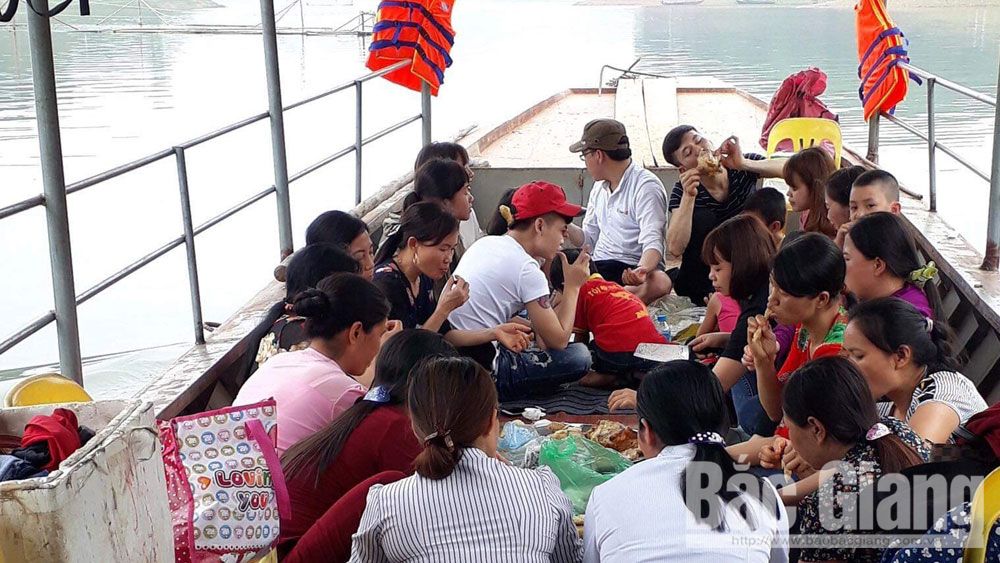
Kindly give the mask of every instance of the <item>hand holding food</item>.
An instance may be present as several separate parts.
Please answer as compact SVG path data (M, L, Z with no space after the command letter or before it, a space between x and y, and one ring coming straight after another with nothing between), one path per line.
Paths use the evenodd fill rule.
M722 171L722 167L719 159L717 156L707 149L703 149L698 156L698 162L697 169L700 174L708 176L714 176Z
M770 326L768 319L772 315L770 310L766 310L764 315L759 315L748 318L748 346L750 351L754 357L755 363L768 360L772 362L777 355L778 349L778 344L775 335Z
M735 136L731 136L723 142L718 151L719 159L723 167L732 170L742 170L744 164L744 160L738 138Z
M763 446L759 453L759 461L762 468L769 469L776 469L780 467L782 462L782 458L786 449L790 446L790 442L786 439L777 435L770 443Z
M688 170L681 173L679 178L682 188L684 197L695 197L698 192L698 188L701 182L699 170L697 168Z
M449 312L453 311L463 305L469 299L469 284L459 276L451 276L443 289L437 305L437 309Z
M786 476L795 475L800 479L808 476L815 472L813 468L790 446L785 449L781 462L782 467Z

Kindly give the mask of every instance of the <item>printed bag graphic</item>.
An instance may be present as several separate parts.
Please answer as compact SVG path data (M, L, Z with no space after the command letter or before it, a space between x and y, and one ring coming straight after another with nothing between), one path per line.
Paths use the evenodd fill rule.
M275 402L273 399L247 406L233 407L171 419L160 423L169 499L173 518L176 562L220 561L220 555L251 555L264 552L276 544L279 535L280 519L290 517L290 505L283 475L274 445L277 431ZM227 561L241 558L223 557Z

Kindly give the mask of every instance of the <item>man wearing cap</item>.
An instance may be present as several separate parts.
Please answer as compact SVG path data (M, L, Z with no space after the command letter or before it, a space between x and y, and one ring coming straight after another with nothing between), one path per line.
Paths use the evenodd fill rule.
M667 204L664 186L654 174L633 161L624 125L614 119L595 119L585 126L581 140L569 147L571 152L579 153L595 183L590 194L582 229L584 242L593 250L593 256L598 270L604 279L621 284L648 304L669 293L672 284L662 268L663 262Z
M591 361L589 349L583 343L570 343L580 288L589 276L589 254L585 251L571 264L563 263L566 289L559 306L551 305L549 283L539 264L541 260L567 260L559 252L573 218L584 212L580 206L569 203L561 187L545 182L536 181L522 186L514 193L510 206L500 205L500 213L508 226L507 234L482 237L467 250L454 274L469 283L469 299L448 316L452 327L464 331L486 333L505 323L522 310L526 310L538 343L545 348L514 352L494 341L484 359L482 347L463 351L487 367L492 366L501 401L539 395L556 390L561 384L578 380L589 372Z

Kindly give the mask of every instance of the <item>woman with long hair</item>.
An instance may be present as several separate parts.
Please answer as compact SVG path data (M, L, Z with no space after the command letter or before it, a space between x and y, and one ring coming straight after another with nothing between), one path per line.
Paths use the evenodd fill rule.
M576 561L580 560L580 541L572 521L571 505L559 487L559 480L546 468L535 470L515 468L497 459L499 431L497 392L490 374L469 358L440 358L421 362L411 375L407 406L415 435L423 449L414 462L415 475L388 485L374 485L369 492L366 507L352 547L351 562L446 561L495 561L506 560L523 562Z
M322 429L290 447L282 457L282 467L287 480L293 516L280 527L282 544L293 544L344 494L354 486L380 472L394 470L411 474L413 461L422 449L413 434L405 406L410 374L413 366L428 358L457 356L455 349L438 334L427 330L409 329L394 335L386 341L378 355L372 387L363 398ZM301 549L309 551L309 546L302 545Z
M310 340L309 348L274 356L247 380L234 401L234 405L246 405L273 397L277 401L279 431L277 448L280 453L299 440L319 430L365 395L365 389L356 378L364 373L378 352L383 335L390 329L387 317L389 307L383 293L370 282L355 274L339 273L325 278L315 288L300 292L293 303L294 314L306 317L306 334Z
M788 200L793 210L800 213L800 222L802 230L809 232L818 232L832 238L836 235L836 230L828 217L828 210L826 204L826 186L827 180L835 170L833 159L827 151L820 147L813 147L800 151L789 158L784 168L784 179L789 187Z
M920 437L904 423L894 418L879 418L871 391L857 367L847 358L829 357L815 360L793 373L784 389L783 406L792 447L812 467L821 468L819 488L807 495L799 505L800 533L804 535L857 534L873 533L877 529L864 521L874 519L860 513L865 504L862 500L876 480L883 475L895 473L927 461L929 452ZM880 549L814 548L802 549L799 561L835 561L868 562L880 561Z
M928 318L910 303L897 298L887 297L862 302L851 309L844 337L844 349L858 366L868 383L882 416L890 416L908 423L921 437L933 443L952 442L952 433L972 416L986 409L987 405L973 383L958 371L958 363L954 357L950 329L945 325Z
M343 248L358 262L361 275L371 281L374 268L374 246L365 222L351 214L337 210L323 212L311 222L306 231L306 244L327 243Z
M690 560L693 548L700 560L754 562L788 561L787 516L772 484L749 473L738 473L721 437L728 429L726 397L718 379L709 368L695 361L677 360L663 364L646 375L638 389L639 445L646 460L629 468L606 483L595 488L588 503L584 528L585 562L678 561ZM755 539L752 543L737 543L737 538ZM732 486L738 484L745 486L743 492ZM704 488L706 476L711 485Z
M853 224L844 241L843 252L847 266L845 282L848 290L860 301L884 297L896 297L912 304L925 316L939 321L944 320L939 316L942 308L940 296L933 279L938 271L933 262L925 263L918 254L914 240L907 231L900 217L887 212L878 212L863 217Z

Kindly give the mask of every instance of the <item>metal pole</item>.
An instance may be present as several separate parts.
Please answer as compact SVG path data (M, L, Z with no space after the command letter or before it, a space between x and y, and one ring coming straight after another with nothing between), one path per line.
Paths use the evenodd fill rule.
M300 16L300 30L304 35L304 0L298 0Z
M937 146L936 141L934 111L934 96L935 78L927 78L927 101L928 123L927 127L928 135L928 154L929 176L929 211L936 212L937 197L936 190L936 154Z
M48 0L33 0L34 9L25 10L28 26L35 105L46 213L46 219L54 300L60 369L62 374L82 385L83 379L67 204L52 48L49 19L35 12L48 13Z
M362 153L363 145L362 122L362 83L359 79L355 81L356 105L356 132L355 147L356 189L356 205L361 203L362 198Z
M272 155L274 170L278 218L280 253L282 259L291 254L293 250L287 165L286 155L277 43L276 28L273 0L260 0L264 49L272 143Z
M876 112L868 121L868 142L866 159L876 164L878 163L880 114Z
M421 91L421 105L422 127L422 142L423 146L429 145L432 141L432 125L431 102L431 93L429 84L423 81Z
M984 270L997 271L1000 264L1000 103L995 106L995 118L989 200L986 250L983 263L981 267ZM997 95L1000 102L1000 74L998 73Z
M181 204L183 227L187 261L195 340L196 344L204 344L205 342L199 279L195 247L195 239L191 208L187 174L185 152L182 147L174 147L178 178L178 182Z

